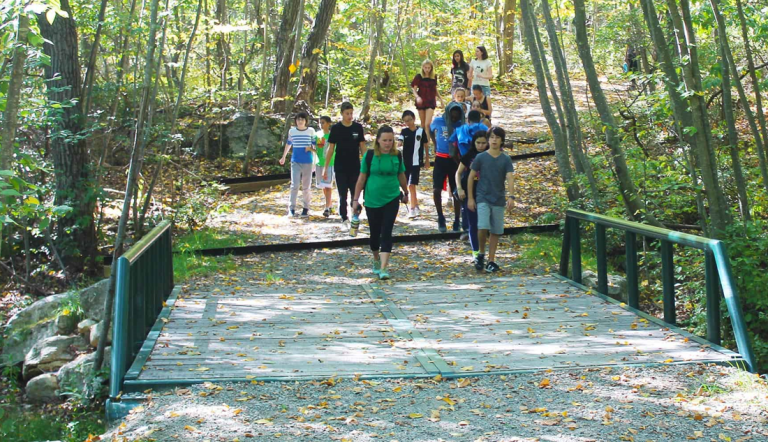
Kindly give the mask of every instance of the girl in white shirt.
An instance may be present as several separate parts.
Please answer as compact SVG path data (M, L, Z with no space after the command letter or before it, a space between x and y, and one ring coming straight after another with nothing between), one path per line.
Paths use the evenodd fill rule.
M470 86L470 91L473 85L480 85L483 89L483 95L490 96L490 81L493 77L492 64L490 60L488 60L488 54L486 48L483 46L477 46L475 53L475 59L471 60L469 76Z

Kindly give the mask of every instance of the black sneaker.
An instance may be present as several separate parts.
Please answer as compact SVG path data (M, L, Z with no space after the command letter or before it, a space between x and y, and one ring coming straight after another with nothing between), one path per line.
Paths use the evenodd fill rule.
M289 209L288 216L291 217L295 217L296 215L295 210L293 209Z
M301 217L307 217L309 216L309 212L307 208L304 208L301 213Z
M438 220L438 229L440 233L445 233L447 232L446 221L444 217L439 217Z
M486 265L484 270L488 273L493 273L497 272L501 269L500 268L495 262L491 261L489 261Z
M453 224L453 232L460 232L461 230L460 222L457 220L455 220Z
M484 263L485 259L484 255L480 254L474 258L474 265L477 271L482 271L484 268Z
M326 208L323 212L323 216L326 218L328 218L330 215L330 208Z

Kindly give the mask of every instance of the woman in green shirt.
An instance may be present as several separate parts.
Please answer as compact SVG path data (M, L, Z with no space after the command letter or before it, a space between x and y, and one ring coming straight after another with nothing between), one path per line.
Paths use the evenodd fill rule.
M408 194L406 185L405 170L400 154L394 146L394 132L391 127L384 125L378 131L374 145L374 149L367 152L362 162L360 174L356 185L352 208L355 213L360 213L359 196L365 188L365 206L370 228L370 246L374 257L373 271L382 280L390 279L387 269L392 247L392 232L401 199L406 203Z

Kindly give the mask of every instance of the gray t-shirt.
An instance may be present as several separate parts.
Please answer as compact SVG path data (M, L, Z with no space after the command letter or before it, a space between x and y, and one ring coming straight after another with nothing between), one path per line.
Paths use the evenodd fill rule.
M510 157L502 152L496 159L487 152L481 152L471 164L471 169L477 172L478 177L476 203L488 203L493 206L504 206L506 202L505 199L505 186L506 174L514 171L513 163Z

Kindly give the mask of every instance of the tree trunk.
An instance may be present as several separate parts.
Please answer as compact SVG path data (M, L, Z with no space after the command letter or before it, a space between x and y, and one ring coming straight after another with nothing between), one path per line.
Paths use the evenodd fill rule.
M529 0L521 0L520 4L522 17L526 24L525 29L526 41L536 76L537 86L541 107L553 136L558 168L570 202L578 200L581 196L578 186L574 180L564 134L560 123L552 110L547 91L547 83L545 70L549 70L546 62L542 58L543 54L534 35L538 30ZM556 97L556 91L552 90L553 97Z
M376 12L375 4L375 0L373 0L372 9L372 14L377 15L376 25L372 27L371 32L374 33L372 40L368 70L368 76L364 101L361 110L360 117L365 118L369 115L370 109L371 98L375 76L376 59L378 54L378 50L382 32L383 34L383 24L386 11L387 0L381 0L381 10Z
M586 14L583 0L573 0L574 4L576 39L579 55L581 59L595 106L605 129L605 140L611 152L620 192L629 216L632 219L640 218L652 225L663 226L652 214L648 212L644 202L639 196L627 166L625 153L615 132L617 125L599 81L592 57L586 27Z
M757 77L755 64L747 29L747 27L741 0L736 0L736 2L742 35L744 43L750 77L752 81L752 87L754 91L756 110L761 130L764 150L763 155L768 155L768 126L763 109L760 85ZM764 185L768 186L768 182Z
M559 87L562 98L566 120L565 126L567 131L568 145L578 173L584 174L587 178L595 207L600 210L602 206L599 190L591 162L583 149L583 139L580 124L567 68L567 63L558 38L547 0L542 0L542 13L544 17Z
M503 54L500 58L504 59L504 70L499 71L501 76L505 75L512 69L513 63L514 32L515 12L517 7L516 0L505 0L504 4L503 23Z
M38 14L37 19L41 35L46 41L43 46L43 51L51 60L44 70L49 103L62 103L61 108L52 110L56 118L52 124L51 143L56 181L55 205L69 205L73 210L66 216L59 219L57 235L58 248L62 253L65 262L79 270L86 269L91 273L96 270L92 261L96 254L96 238L93 212L95 200L94 181L90 168L90 160L82 133L84 129L84 118L80 101L81 93L81 80L76 26L68 0L61 0L61 10L67 13L68 17L56 16L52 23L48 22L45 14Z
M738 137L733 109L729 68L729 63L727 54L728 48L725 34L721 31L718 31L718 40L721 57L720 56L723 94L723 108L726 122L729 148L729 152L731 157L734 177L736 182L742 216L748 222L751 218L750 208L746 185L739 156ZM713 1L713 8L716 12L718 24L722 18L719 14Z
M87 119L90 109L92 94L92 88L95 71L96 60L103 28L103 24L105 19L105 13L108 0L102 0L101 3L98 18L98 23L90 53L84 83L83 97L80 99L84 104L83 109L86 119Z
M264 93L266 88L266 75L269 56L269 51L270 43L269 38L271 5L270 0L266 0L265 6L262 53L263 58L262 62L261 77L258 93L255 95L257 100L254 121L249 136L241 172L243 176L248 176L250 160L253 156L255 149L257 130L262 111Z
M112 270L110 276L109 291L105 301L104 316L103 320L104 324L97 348L93 371L98 372L101 368L112 317L117 273L116 268L118 260L122 252L130 210L130 205L143 160L144 150L146 146L149 134L149 128L145 126L145 121L151 96L157 28L158 4L160 0L151 0L149 32L142 87L142 99L137 120L125 194L113 251Z
M13 160L15 139L18 122L19 106L24 79L24 67L27 57L27 45L29 30L29 19L25 12L19 14L17 35L13 55L13 62L6 97L6 106L2 115L0 134L0 170L10 170Z
M285 0L283 10L282 19L275 42L277 59L276 63L275 71L272 82L272 110L276 112L289 112L286 108L285 97L289 96L289 85L291 74L289 68L294 62L293 58L295 41L293 34L294 29L297 29L296 21L299 21L299 10L302 4L302 0Z
M322 0L319 6L313 27L302 49L302 54L300 66L301 70L301 78L296 99L296 101L303 100L311 107L315 100L315 91L317 87L318 77L318 65L321 44L323 44L335 10L336 0Z

